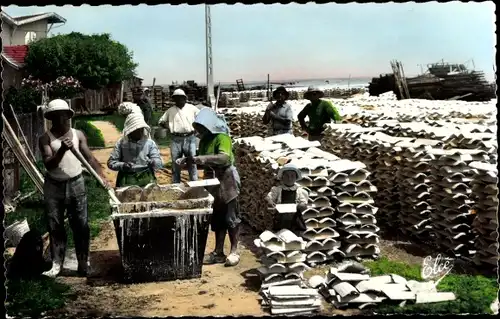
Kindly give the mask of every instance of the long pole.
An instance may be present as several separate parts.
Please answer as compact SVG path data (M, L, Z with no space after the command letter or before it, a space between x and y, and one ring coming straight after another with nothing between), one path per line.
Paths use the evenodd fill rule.
M206 34L206 67L207 97L207 101L212 108L216 107L215 106L214 87L213 78L213 69L212 50L212 46L211 23L211 19L210 6L206 4L205 7Z
M271 94L270 89L270 76L271 75L267 74L267 97L269 101L270 99Z

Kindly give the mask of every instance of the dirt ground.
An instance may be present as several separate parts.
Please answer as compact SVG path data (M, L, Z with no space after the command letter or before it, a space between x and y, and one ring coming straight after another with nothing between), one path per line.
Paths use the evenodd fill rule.
M250 315L256 316L267 315L261 310L258 293L260 283L253 270L260 266L257 257L258 253L253 246L253 241L258 235L244 225L241 234L241 262L235 267L226 268L222 265L203 266L202 278L189 280L138 284L120 284L121 263L119 250L112 222L106 221L99 236L92 241L90 260L92 269L89 278L60 277L60 280L71 285L76 294L76 299L71 301L62 309L56 312L67 316L142 316L146 317L191 315L193 316ZM410 254L404 245L390 241L381 241L381 255L411 263L421 263L423 257ZM93 150L95 156L101 164L109 181L114 184L117 175L105 166L111 149ZM92 122L102 131L107 143L113 144L120 135L111 124L104 122ZM159 183L171 183L171 174L167 169L159 173ZM316 274L324 274L328 269L327 265L315 269L307 273L306 278ZM357 311L341 311L326 307L329 314L355 315ZM205 252L210 252L215 245L213 232L209 234ZM161 153L165 163L170 160L168 148L162 148ZM229 251L229 241L225 240L226 251ZM183 171L183 180L188 177Z

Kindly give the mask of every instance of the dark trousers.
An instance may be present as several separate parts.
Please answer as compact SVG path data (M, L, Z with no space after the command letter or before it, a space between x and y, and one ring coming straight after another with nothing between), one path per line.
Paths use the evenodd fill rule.
M50 241L50 250L53 262L63 264L66 251L67 237L64 221L66 212L73 235L78 263L86 263L89 253L90 235L90 231L88 223L87 202L86 188L83 176L81 175L66 181L56 181L47 176L44 185L44 193Z

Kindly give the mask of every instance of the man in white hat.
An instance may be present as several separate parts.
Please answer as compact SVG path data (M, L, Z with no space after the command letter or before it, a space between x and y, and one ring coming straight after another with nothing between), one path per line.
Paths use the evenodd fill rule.
M88 222L86 189L84 179L82 175L82 164L72 152L80 152L98 174L105 179L100 165L91 152L87 144L87 139L81 131L71 128L70 120L74 113L65 100L56 99L50 102L44 110L44 117L52 122L52 128L39 138L39 146L47 172L45 177L44 188L44 195L50 240L50 248L53 264L52 269L44 274L51 276L58 276L64 261L67 240L64 222L66 211L73 234L78 264L78 274L86 276L88 269L88 261L90 232Z
M134 103L138 105L141 109L144 117L144 119L149 126L150 122L152 115L152 106L150 101L145 92L142 88L139 88L133 95Z
M184 157L188 159L187 166L190 180L195 181L198 177L197 168L195 164L191 159L196 156L196 141L195 132L193 126L194 121L200 110L190 103L186 103L187 99L185 92L181 89L176 89L173 93L172 97L176 106L169 108L159 120L159 125L168 129L171 136L171 154L173 177L173 183L181 183L181 169L176 160Z
M309 87L307 92L304 93L304 98L311 101L307 104L297 116L302 129L308 133L308 139L311 141L316 140L321 141L323 135L322 134L324 130L324 124L329 123L333 120L335 122L340 122L341 120L340 114L331 102L331 101L320 99L325 95L322 91L314 87ZM307 117L309 118L309 122L306 126L305 119Z

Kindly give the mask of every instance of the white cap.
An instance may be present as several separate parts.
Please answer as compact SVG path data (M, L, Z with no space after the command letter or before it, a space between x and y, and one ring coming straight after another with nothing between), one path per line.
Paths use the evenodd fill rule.
M182 96L187 97L187 96L183 90L181 89L177 89L173 92L172 96Z
M70 112L72 117L74 115L74 111L71 109L66 101L61 99L56 99L51 101L50 101L46 107L44 109L44 117L47 117L48 114L52 112L59 111L66 111Z
M145 121L142 113L138 113L134 112L135 113L130 113L127 117L124 124L123 135L126 136L138 129L144 128L149 134L150 128Z

